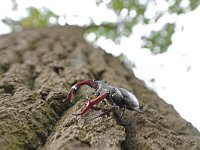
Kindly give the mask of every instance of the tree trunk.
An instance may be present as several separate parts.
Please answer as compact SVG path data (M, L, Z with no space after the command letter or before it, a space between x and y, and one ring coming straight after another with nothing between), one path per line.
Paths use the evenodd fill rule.
M110 149L114 150L119 149L158 150L163 149L200 149L200 134L196 128L186 121L174 110L172 106L163 101L157 94L145 87L144 83L135 77L133 73L122 64L118 59L98 48L94 48L84 41L83 36L84 30L80 28L71 26L64 27L51 27L39 29L33 29L25 30L21 32L0 36L0 149L16 150L19 149L44 149L48 150L73 149ZM100 104L83 116L76 117L71 115L80 111L85 106L84 96L90 92L90 88L85 87L78 91L74 99L77 101L73 106L67 102L63 102L64 97L71 86L78 81L93 78L100 80L105 79L112 85L125 88L134 93L139 100L145 112L143 115L132 111L127 110L120 121L115 114L94 119L91 119L98 115L106 107L110 107L109 105Z

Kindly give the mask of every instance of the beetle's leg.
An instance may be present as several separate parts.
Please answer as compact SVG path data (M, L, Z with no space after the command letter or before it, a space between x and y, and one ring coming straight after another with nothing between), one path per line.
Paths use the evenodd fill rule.
M107 104L105 99L102 101L100 102L103 103L105 106Z
M95 90L98 86L97 82L90 80L85 80L81 81L77 83L73 86L72 87L66 97L66 101L67 100L71 102L74 94L77 89L81 86L84 85L88 85L92 88L95 88Z
M93 100L88 100L88 101L85 108L79 113L77 114L73 114L76 115L82 115L86 113L92 106L98 103L103 100L103 99L107 97L108 93L105 93L101 94Z
M115 105L112 99L108 99L109 104L113 106Z
M133 110L142 114L144 114L144 111L143 111L136 107L137 108L133 108Z
M107 115L111 112L115 110L115 106L112 106L111 108L100 114L92 119L92 120L103 116L106 115Z
M119 117L119 119L120 121L122 117L126 108L125 104L123 107L123 109Z
M97 117L101 117L105 115L108 115L110 112L115 111L116 105L116 103L115 105L111 99L107 99L108 101L112 106L112 107L99 115L93 118L94 119L99 118Z

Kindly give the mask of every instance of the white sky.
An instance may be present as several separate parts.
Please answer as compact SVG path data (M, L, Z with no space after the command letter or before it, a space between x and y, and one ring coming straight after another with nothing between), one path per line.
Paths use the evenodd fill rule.
M172 15L174 16L166 15L157 25L153 24L146 26L139 25L134 28L134 35L127 39L123 39L121 44L117 46L109 40L102 38L97 43L106 50L116 55L123 53L136 64L136 68L134 70L135 74L140 78L146 81L147 84L157 91L160 96L169 103L173 105L183 118L189 121L200 130L200 121L199 117L200 111L199 106L200 102L200 98L198 86L200 85L200 73L199 69L200 59L200 41L199 43L200 35L200 21L197 19L200 14L200 8L181 16ZM101 7L97 8L94 0L57 0L49 2L48 0L36 0L32 1L22 0L18 0L19 4L19 12L14 14L11 10L11 5L10 1L4 1L4 5L0 5L0 19L6 16L12 16L13 19L16 19L27 14L24 9L30 6L35 6L39 8L44 7L50 8L54 12L59 15L64 15L68 19L67 23L70 24L78 23L82 25L90 22L89 18L94 18L95 23L99 24L106 19L114 22L117 18L113 12L106 9L105 5L101 5ZM173 43L166 53L154 56L148 50L140 48L141 44L141 36L153 29L158 29L167 21L177 21L177 31L173 37ZM165 11L166 7L166 0L158 0L159 4L156 6ZM0 33L6 33L10 31L9 28L0 23ZM153 12L154 11L149 11L145 16L151 17ZM155 78L155 84L150 83L151 78ZM184 0L182 5L185 5L189 0ZM60 17L59 23L63 24L63 19ZM151 5L149 10L155 10ZM110 0L103 0L108 2ZM183 32L181 29L183 26Z

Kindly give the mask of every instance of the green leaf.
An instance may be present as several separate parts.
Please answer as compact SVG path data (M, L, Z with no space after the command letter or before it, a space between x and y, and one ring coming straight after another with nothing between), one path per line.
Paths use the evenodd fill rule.
M151 49L149 50L154 54L158 54L166 52L169 46L169 44L170 46L172 42L171 40L173 33L174 35L175 29L175 24L167 23L169 24L164 25L164 27L158 31L152 31L150 35L146 36L143 37L143 43L142 47L145 48Z
M111 6L115 11L119 13L124 7L123 6L123 1L121 0L112 0L111 5Z
M200 4L200 0L190 0L190 6L191 10L195 10L199 5Z

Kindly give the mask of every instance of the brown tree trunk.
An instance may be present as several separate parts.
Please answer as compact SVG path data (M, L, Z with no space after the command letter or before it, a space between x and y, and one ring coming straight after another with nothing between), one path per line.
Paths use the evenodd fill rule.
M48 150L73 149L134 149L143 150L150 149L154 150L167 149L200 149L200 133L189 123L180 117L173 107L159 98L157 94L145 87L144 83L135 77L133 73L122 64L118 59L98 48L94 48L84 41L82 37L83 33L83 29L76 27L69 26L65 27L53 27L38 29L33 29L25 30L19 33L15 33L4 35L0 37L0 149L16 150L19 149L44 149ZM93 78L101 80L102 79L109 81L109 84L116 86L123 87L133 92L138 98L145 112L144 114L140 114L126 110L124 116L120 122L115 114L94 119L91 119L100 113L102 109L110 106L101 104L94 109L90 109L86 116L76 117L71 114L81 110L85 104L84 97L91 90L87 87L82 88L75 96L75 100L81 100L73 105L62 101L71 85L78 81Z

